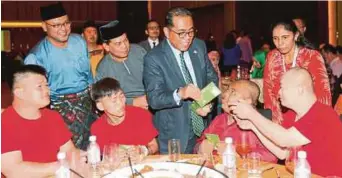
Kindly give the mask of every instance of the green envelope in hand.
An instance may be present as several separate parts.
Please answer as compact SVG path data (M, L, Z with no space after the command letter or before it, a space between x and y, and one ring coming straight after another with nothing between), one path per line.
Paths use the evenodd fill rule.
M201 108L205 106L209 103L215 98L219 95L221 94L221 92L219 88L212 82L206 86L206 87L201 90L201 100L197 101L193 101L192 105L191 103L191 108L195 113L198 108Z
M205 134L206 139L211 143L213 144L216 149L217 145L220 141L220 139L217 134Z

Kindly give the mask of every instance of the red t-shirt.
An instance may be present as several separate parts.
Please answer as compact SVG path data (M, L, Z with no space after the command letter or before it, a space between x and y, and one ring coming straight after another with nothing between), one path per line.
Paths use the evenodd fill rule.
M241 131L242 131L235 122L230 125L227 124L228 120L227 118L228 114L224 113L219 115L218 115L209 126L209 127L205 129L201 136L197 141L197 143L201 143L205 138L205 134L217 134L219 137L222 142L226 137L231 137L233 138L233 142L235 142L241 138ZM278 159L269 151L263 145L256 135L255 135L253 131L245 131L247 132L247 136L252 150L252 152L257 152L262 155L262 160L265 161L272 162L276 163Z
M158 135L157 131L154 127L152 121L152 116L149 111L145 110L141 108L127 105L125 108L125 118L121 124L115 126L111 125L107 122L107 116L108 115L104 114L98 119L94 122L91 128L91 134L97 136L97 142L99 145L101 150L103 149L104 145L108 145L112 143L128 145L147 145L154 138Z
M304 116L295 123L295 113L292 111L284 114L284 119L283 126L286 128L294 127L303 135L311 141L309 144L303 146L302 149L307 152L307 159L311 167L312 173L317 174L322 176L326 176L333 175L342 176L342 143L341 139L342 133L342 123L339 118L335 111L330 107L319 102L316 102Z
M45 108L41 110L41 118L34 120L28 120L23 118L16 112L12 106L11 106L1 114L2 121L1 124L1 137L2 141L1 148L1 154L5 153L20 150L22 153L23 161L38 162L44 163L56 161L58 152L60 147L66 143L71 139L72 135L64 123L63 119L59 113Z

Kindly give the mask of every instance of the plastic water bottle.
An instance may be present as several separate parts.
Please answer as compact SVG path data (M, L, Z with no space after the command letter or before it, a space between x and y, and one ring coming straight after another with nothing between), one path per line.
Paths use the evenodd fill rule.
M241 78L241 72L240 65L238 65L237 68L237 80L240 80Z
M307 160L306 161L307 155L305 151L299 151L298 154L298 158L295 165L294 174L294 178L311 178L311 169L309 164Z
M224 168L224 172L231 178L235 178L236 176L236 161L235 148L233 144L233 140L231 137L227 137L226 139L225 137L226 148L223 154L222 160Z
M57 154L57 158L60 164L60 168L56 171L55 176L56 174L56 178L70 178L70 172L68 164L66 160L66 153L64 152L60 152Z
M99 165L101 160L100 159L100 148L96 141L96 136L90 136L89 139L90 143L88 146L87 151L87 155L89 167L90 168L88 177L95 178L100 177L100 170Z

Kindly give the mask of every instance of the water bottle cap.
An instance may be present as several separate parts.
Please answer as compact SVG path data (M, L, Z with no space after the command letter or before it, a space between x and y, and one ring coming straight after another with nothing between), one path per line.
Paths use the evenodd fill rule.
M97 136L93 135L89 137L89 141L94 142L96 141L96 137Z
M67 158L66 157L66 153L64 152L59 152L57 155L57 159L59 160Z
M306 158L307 157L307 153L304 151L299 151L298 154L298 158Z
M225 143L233 144L231 143L233 143L233 139L230 137L226 137L225 139Z

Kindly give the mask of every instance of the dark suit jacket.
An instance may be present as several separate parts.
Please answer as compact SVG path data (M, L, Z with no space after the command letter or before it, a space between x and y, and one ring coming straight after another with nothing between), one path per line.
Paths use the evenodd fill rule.
M140 41L139 45L144 48L147 52L151 50L151 46L149 44L148 40L146 40L141 42Z
M186 86L182 73L175 56L166 39L165 39L156 47L147 54L144 59L144 71L143 78L147 95L148 102L151 108L155 110L154 120L153 122L159 133L158 139L161 153L167 153L168 149L168 140L173 138L180 139L181 143L181 151L183 154L187 146L188 141L190 133L190 125L191 121L190 116L190 107L191 101L181 101L178 106L173 97L174 91L180 87ZM205 43L201 40L195 38L189 49L189 53L195 73L197 84L200 89L204 88L208 84L213 81L217 86L218 78L208 58L206 51Z

